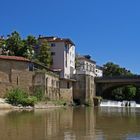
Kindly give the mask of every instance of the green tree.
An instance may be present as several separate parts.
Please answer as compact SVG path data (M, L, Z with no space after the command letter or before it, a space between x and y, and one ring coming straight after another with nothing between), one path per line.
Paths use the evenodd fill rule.
M50 67L52 63L51 48L48 43L47 40L43 40L41 41L37 39L33 36L32 35L28 36L27 37L26 39L22 39L19 33L15 31L11 33L11 34L7 36L7 39L1 39L0 42L0 48L2 48L3 55L7 55L20 56L25 57L36 62L41 63L46 66L49 67ZM35 47L38 46L38 51L35 51Z
M133 75L130 70L128 70L125 68L121 67L118 65L111 62L109 62L103 65L103 76L110 76L108 77L117 76L132 76Z
M133 85L128 85L129 86L125 86L123 89L123 91L122 91L125 96L125 99L128 100L133 100L136 95L136 87L132 86Z
M51 48L46 40L44 40L40 42L39 48L39 52L37 57L39 61L45 65L45 66L50 67L52 63Z
M12 34L7 37L9 38L5 40L6 50L7 51L9 51L8 55L9 53L9 55L22 56L24 52L23 53L24 48L23 50L24 46L24 44L18 32L15 31L11 33Z
M24 44L24 51L23 55L28 58L31 59L33 59L35 57L35 53L34 50L35 46L39 45L38 44L38 41L35 37L30 35L31 36L27 36L26 40L23 40Z
M114 89L111 91L109 91L110 93L106 95L106 98L110 99L110 98L114 100L133 100L136 96L137 91L136 87L135 87L132 85L127 85L129 86L125 86ZM104 65L103 66L103 76L111 77L122 76L132 76L135 74L131 73L131 71L126 69L126 68L121 67L118 65L111 62L109 62Z

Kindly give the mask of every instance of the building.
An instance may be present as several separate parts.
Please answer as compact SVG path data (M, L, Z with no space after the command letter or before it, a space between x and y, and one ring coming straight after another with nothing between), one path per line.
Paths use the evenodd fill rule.
M52 69L55 71L60 71L60 78L71 79L73 75L74 73L75 75L75 44L69 39L54 37L39 37L40 42L41 41L44 40L44 39L48 41L48 42L51 47L51 52L53 60Z
M73 79L73 75L74 75L76 70L75 69L75 45L70 39L54 37L41 37L40 35L39 40L40 41L47 40L47 41L51 47L51 51L53 62L51 68L54 72L59 73L60 77L60 98L65 100L69 102L73 102L73 84L76 80Z
M103 68L100 66L96 65L95 73L96 77L102 77L103 75Z
M30 70L30 64L31 62L27 59L22 57L10 56L0 56L0 92L0 97L4 96L6 92L10 89L15 87L19 87L27 91L28 92L30 92L32 87L32 77L33 73Z
M93 61L89 55L81 56L82 55L77 55L76 58L76 72L75 76L76 82L74 85L74 93L73 97L74 101L78 103L79 104L93 104L93 100L95 96L96 91L95 90L95 85L94 78L98 76L101 76L102 74L102 70L98 68L100 67L98 66L96 66L96 62L94 60Z
M96 68L96 63L93 59L92 61L89 55L84 56L78 55L76 57L76 62L77 60L76 65L76 74L80 75L79 74L89 75L95 77L96 76L95 72Z

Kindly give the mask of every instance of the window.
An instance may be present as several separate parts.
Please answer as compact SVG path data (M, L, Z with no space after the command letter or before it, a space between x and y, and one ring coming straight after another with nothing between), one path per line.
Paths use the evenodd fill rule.
M68 81L67 83L67 87L69 90L70 86L70 83Z
M55 52L51 52L51 55L55 55Z
M88 63L86 63L86 70L88 70Z
M55 47L56 44L55 43L51 43L51 47Z
M19 79L17 75L17 85L19 85Z
M33 71L34 67L33 63L29 63L29 71Z

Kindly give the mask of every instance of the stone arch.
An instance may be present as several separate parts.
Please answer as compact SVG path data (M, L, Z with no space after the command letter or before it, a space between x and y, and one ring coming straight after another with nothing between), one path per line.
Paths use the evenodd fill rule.
M104 94L108 91L110 91L117 88L122 87L129 85L133 85L137 87L140 87L140 83L111 83L113 84L109 83L110 84L105 83L103 84L98 84L96 85L96 89L97 93L95 93L99 96L102 96Z

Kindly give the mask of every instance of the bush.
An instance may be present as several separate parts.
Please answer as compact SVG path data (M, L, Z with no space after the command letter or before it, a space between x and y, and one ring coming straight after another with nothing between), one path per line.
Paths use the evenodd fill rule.
M27 98L27 93L22 90L18 88L14 89L13 89L8 92L6 96L8 103L15 105L21 104L22 100L25 98Z
M20 103L24 106L35 106L33 105L37 102L37 98L34 96L30 96L26 98L24 98L22 99L22 103Z
M14 89L13 89L8 92L6 96L7 100L7 102L13 105L19 105L20 104L24 106L28 106L28 105L32 106L37 102L37 98L33 96L29 96L28 98L28 94L24 91L18 88Z

